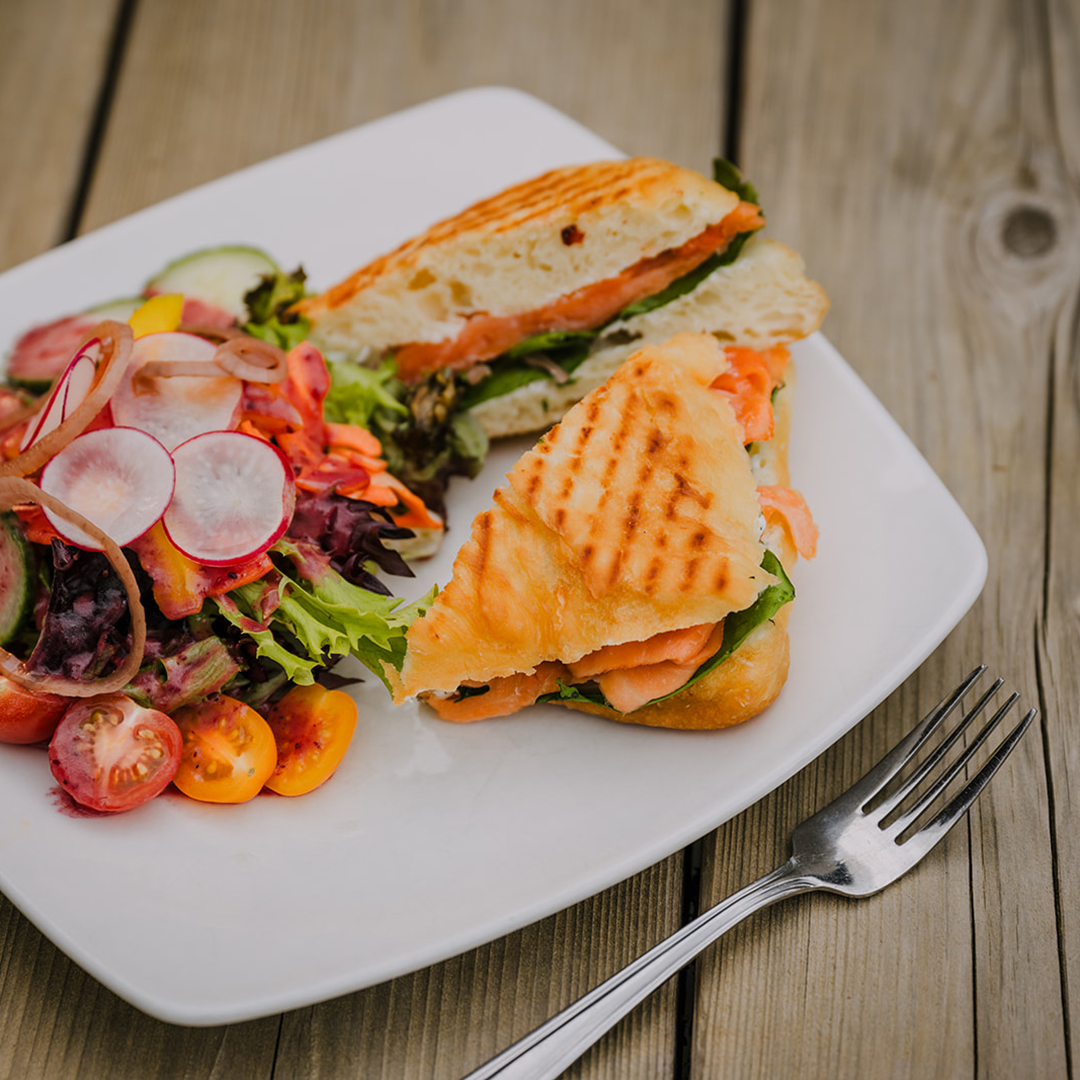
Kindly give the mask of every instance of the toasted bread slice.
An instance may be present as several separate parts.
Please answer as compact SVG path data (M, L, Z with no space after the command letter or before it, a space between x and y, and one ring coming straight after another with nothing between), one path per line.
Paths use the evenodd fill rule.
M633 158L554 170L483 200L370 263L321 295L301 302L296 309L312 321L311 340L330 355L356 355L363 350L398 352L413 344L453 342L466 331L474 333L477 318L513 319L545 308L596 284L611 282L646 260L658 260L667 266L672 254L727 219L740 205L739 196L695 172L652 158ZM480 342L470 362L491 358ZM729 241L718 234L713 250ZM711 251L695 252L698 263Z
M744 610L776 579L764 569L756 478L730 403L708 386L728 367L722 348L710 335L684 335L637 352L602 386L577 405L509 472L507 485L495 492L493 508L480 514L455 561L452 580L409 631L407 656L396 684L395 701L414 695L452 695L460 688L571 664L605 646L646 640L671 631L718 623L731 613ZM787 663L786 617L778 617L757 630L711 674L686 692L697 705L689 712L676 696L625 714L600 706L579 706L618 719L665 726L718 727L746 718L772 700L782 684ZM787 462L769 466L767 480L785 479Z

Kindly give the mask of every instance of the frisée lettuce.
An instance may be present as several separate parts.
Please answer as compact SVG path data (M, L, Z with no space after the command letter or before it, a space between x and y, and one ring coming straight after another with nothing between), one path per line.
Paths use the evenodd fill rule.
M389 688L383 666L386 662L399 670L405 654L405 634L412 621L427 609L434 597L434 591L408 605L399 598L383 595L355 586L326 563L313 563L295 540L281 539L270 551L285 558L276 562L279 567L288 563L292 570L240 586L225 595L211 598L221 616L255 642L257 655L278 663L291 681L304 686L314 682L316 670L352 653Z

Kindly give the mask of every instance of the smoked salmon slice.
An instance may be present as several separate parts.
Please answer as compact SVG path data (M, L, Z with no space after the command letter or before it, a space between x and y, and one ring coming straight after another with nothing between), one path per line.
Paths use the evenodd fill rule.
M666 661L684 664L692 662L707 642L714 628L714 624L702 624L697 626L660 633L644 641L629 642L605 646L568 665L571 674L575 680L580 681L611 670L657 664Z
M816 553L816 548L819 532L804 497L796 490L785 486L773 485L757 487L758 501L762 508L767 523L778 518L788 530L800 556L806 559L812 559Z
M441 719L453 722L468 722L508 715L535 703L539 696L557 691L559 680L567 678L567 669L560 663L552 661L540 664L533 673L523 672L492 680L483 693L457 698L440 698L433 696L425 699Z
M707 640L693 657L683 662L665 661L611 671L598 675L597 682L603 694L613 708L623 713L630 713L651 701L677 690L685 684L705 661L720 649L723 641L723 621L712 626Z
M724 394L730 402L744 434L744 443L771 440L774 430L774 417L771 399L773 389L782 382L783 374L790 356L789 350L782 346L760 351L740 346L727 346L724 351L730 368L714 380L712 388Z

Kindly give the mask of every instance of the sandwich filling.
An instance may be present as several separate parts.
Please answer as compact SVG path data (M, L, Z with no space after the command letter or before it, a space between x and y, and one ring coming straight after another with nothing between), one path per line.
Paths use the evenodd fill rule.
M794 590L778 558L769 550L762 565L779 580L765 588L751 607L715 623L702 624L678 630L660 632L648 639L603 646L575 662L545 661L534 670L501 677L484 684L465 684L453 695L425 695L425 700L442 720L460 723L508 715L537 702L575 702L607 708L626 714L676 694L699 680L730 656L748 636L794 598ZM807 543L816 542L816 528L800 494L785 487L793 524L784 517L784 527ZM804 557L813 557L813 545L798 549Z
M461 369L497 357L535 335L592 330L604 325L641 301L658 294L714 256L725 253L736 237L758 230L765 224L759 206L742 200L732 212L680 246L640 260L616 276L588 285L532 311L511 315L495 316L482 311L470 314L457 337L434 343L418 342L402 345L394 351L399 376L408 382L438 368Z

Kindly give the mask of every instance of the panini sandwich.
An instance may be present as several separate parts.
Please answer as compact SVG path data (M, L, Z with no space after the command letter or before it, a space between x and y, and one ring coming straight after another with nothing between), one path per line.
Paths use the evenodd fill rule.
M802 259L787 247L756 235L765 222L754 191L728 163L717 162L718 182L667 162L646 157L555 169L476 204L362 268L321 295L300 302L293 312L310 320L310 339L331 358L376 362L392 355L400 379L413 385L435 374L458 384L455 407L466 409L490 438L541 430L602 382L635 350L683 331L714 333L721 341L761 349L788 344L816 330L828 306L823 290L804 276Z
M722 346L708 334L682 334L661 346L645 346L629 358L608 381L585 397L515 465L455 559L452 579L409 630L404 665L392 675L396 702L418 694L446 720L466 721L504 715L537 701L557 703L623 721L677 728L718 728L743 721L766 707L781 690L788 669L787 611L794 593L787 575L798 551L812 556L817 533L802 498L788 486L787 451L792 373L784 347L764 352Z

